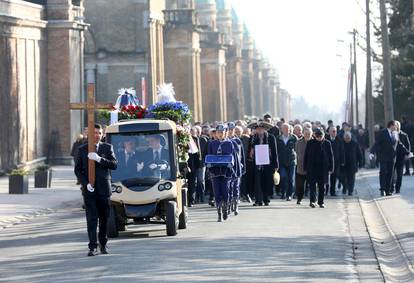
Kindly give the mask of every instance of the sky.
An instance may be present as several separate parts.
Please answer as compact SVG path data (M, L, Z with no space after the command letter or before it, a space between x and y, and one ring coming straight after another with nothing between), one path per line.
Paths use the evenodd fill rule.
M366 1L359 0L233 0L232 4L240 18L245 22L250 32L256 40L257 45L278 71L280 79L281 87L286 89L294 96L303 96L310 105L317 105L332 112L340 112L346 99L347 81L347 75L349 67L349 44L353 36L347 33L354 28L358 29L361 34L365 34L365 17L361 8ZM365 85L365 60L363 51L358 51L359 63L358 62L360 89Z

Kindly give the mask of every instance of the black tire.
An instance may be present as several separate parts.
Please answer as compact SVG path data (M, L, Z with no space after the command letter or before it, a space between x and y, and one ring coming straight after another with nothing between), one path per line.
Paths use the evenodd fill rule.
M175 201L168 201L166 205L166 227L167 235L169 236L173 236L177 235L178 226L179 222L179 217L178 213L177 204Z
M179 229L185 229L187 228L188 220L188 216L187 197L187 191L188 190L184 189L182 191L182 211L179 217Z
M116 210L115 206L111 205L110 207L110 211L107 224L107 236L110 238L114 238L119 237L119 232L117 223L117 219Z

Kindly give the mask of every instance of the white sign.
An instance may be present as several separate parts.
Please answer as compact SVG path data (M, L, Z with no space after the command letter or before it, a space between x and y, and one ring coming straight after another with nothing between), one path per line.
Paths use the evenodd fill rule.
M256 145L255 148L255 161L256 165L268 165L270 164L269 145L267 144L263 144L261 145Z

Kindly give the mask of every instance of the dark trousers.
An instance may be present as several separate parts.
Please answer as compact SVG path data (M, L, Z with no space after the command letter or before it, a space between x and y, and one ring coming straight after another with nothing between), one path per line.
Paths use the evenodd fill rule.
M229 199L229 196L230 178L220 177L215 177L211 179L213 180L212 181L214 192L216 205L218 206L221 202L228 203Z
M326 184L326 194L330 193L331 197L332 196L336 194L336 187L337 179L339 182L339 177L335 171L334 173L330 174L329 178L329 182L330 183Z
M404 167L404 162L400 162L402 163L397 163L395 166L395 190L398 194L399 193L401 188L403 175Z
M381 190L384 190L387 194L391 193L391 190L393 178L393 174L395 162L393 161L380 161L380 182Z
M105 247L107 243L107 224L109 213L110 205L110 201L109 197L100 196L96 195L84 195L85 210L86 214L87 223L87 227L89 242L88 246L90 250L97 249L97 233L98 219L99 221L99 232L98 236L100 245Z
M305 189L306 175L296 174L296 189L297 201L302 201L303 197L304 197Z
M269 183L267 179L268 178L267 173L265 170L260 170L256 169L254 181L255 181L254 185L255 191L255 202L258 203L268 203L270 202L269 197L269 188L267 188L267 187Z
M197 176L195 170L194 171L187 173L188 188L187 192L187 196L189 204L193 204L195 200L196 182L196 178Z
M325 188L325 183L321 180L311 180L313 181L309 182L310 188L310 203L315 203L316 201L317 187L318 189L318 205L320 205L324 204Z
M238 201L240 197L240 178L232 178L230 182L229 197L229 201Z
M295 187L295 176L296 166L283 166L280 168L280 172L282 195L285 195L287 199L287 197L292 197L293 192Z
M196 182L197 180L196 189L196 200L201 203L204 202L205 184L205 167L201 167L203 168L198 168L196 172Z
M351 172L348 170L344 170L344 172L342 172L343 190L344 195L345 194L348 193L349 195L353 194L355 183L355 173L351 171Z
M241 181L241 186L240 184L241 190L241 195L245 197L249 196L252 197L254 196L254 166L253 162L247 160L246 165L246 173L242 176Z
M411 158L407 160L406 159L405 164L406 172L409 173L410 173L410 168L411 166L414 167L414 158Z

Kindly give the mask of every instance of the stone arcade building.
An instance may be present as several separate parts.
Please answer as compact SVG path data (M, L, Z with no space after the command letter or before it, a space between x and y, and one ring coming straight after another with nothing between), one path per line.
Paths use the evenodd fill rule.
M195 121L231 120L241 118L245 115L261 115L266 112L277 115L290 113L284 109L290 106L283 100L275 69L270 65L256 47L253 38L226 0L119 0L115 1L99 0L0 0L0 118L0 172L21 165L29 165L43 160L48 156L61 163L71 161L69 153L72 142L84 125L84 113L70 109L70 102L80 102L85 100L85 70L95 70L97 100L103 102L113 102L120 87L136 87L139 98L144 94L148 105L155 100L157 85L163 82L173 82L178 99L187 102L193 111Z

